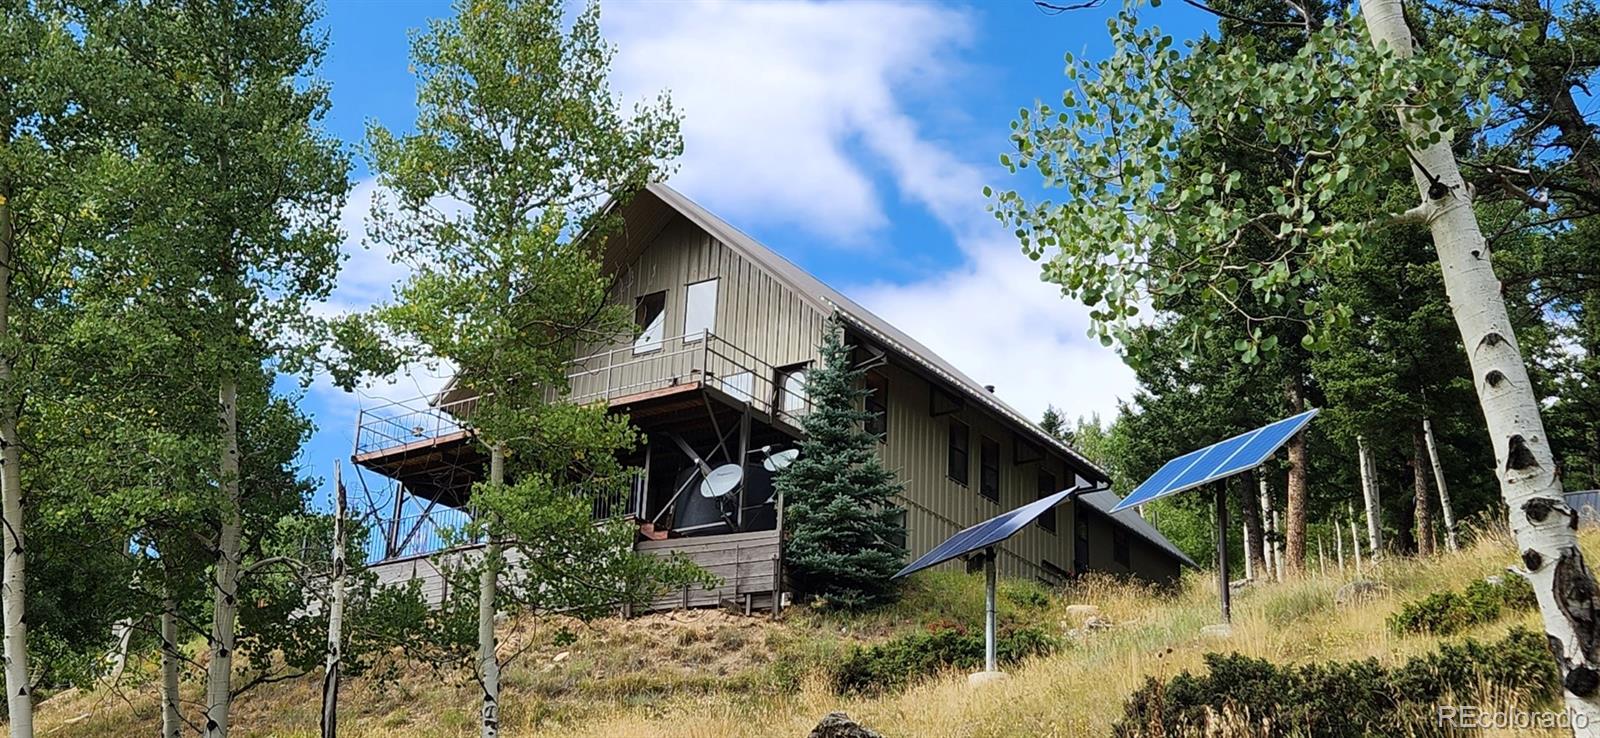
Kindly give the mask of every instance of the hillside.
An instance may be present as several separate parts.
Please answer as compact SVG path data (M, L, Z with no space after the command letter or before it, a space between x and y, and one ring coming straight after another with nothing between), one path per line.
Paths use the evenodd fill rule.
M980 577L938 572L915 580L907 599L892 610L854 619L791 608L780 622L702 611L661 614L626 621L611 619L584 626L522 619L505 626L508 645L540 639L505 675L504 724L508 735L628 737L663 736L804 736L823 714L840 709L887 736L1001 737L1103 735L1121 715L1124 700L1150 676L1165 677L1200 668L1207 651L1230 651L1296 663L1376 657L1386 663L1435 649L1440 639L1392 634L1385 621L1401 604L1500 572L1515 559L1504 537L1481 534L1465 551L1424 562L1396 559L1369 573L1389 590L1359 606L1335 607L1334 594L1351 576L1315 574L1297 582L1249 586L1235 595L1235 633L1225 641L1203 637L1199 629L1215 620L1214 581L1201 571L1187 576L1179 593L1158 595L1124 583L1096 579L1056 594L1027 583L1006 583L1002 596L1002 620L1012 625L1035 625L1065 636L1065 648L1012 669L1013 680L971 689L961 673L947 673L882 696L838 696L830 689L829 672L857 644L879 642L901 633L976 626L982 609ZM469 685L443 684L429 671L409 667L397 684L383 685L366 678L346 684L341 734L353 737L405 735L423 738L475 735L472 690ZM157 733L158 705L153 685L62 694L40 704L42 734L98 738ZM319 680L314 676L250 690L237 704L235 735L283 738L316 735ZM1519 611L1459 635L1496 640L1515 624L1539 629L1533 611ZM1111 628L1079 629L1066 608L1073 603L1095 604ZM1600 545L1600 533L1586 532L1582 542L1591 555ZM555 644L564 625L577 639L565 645Z

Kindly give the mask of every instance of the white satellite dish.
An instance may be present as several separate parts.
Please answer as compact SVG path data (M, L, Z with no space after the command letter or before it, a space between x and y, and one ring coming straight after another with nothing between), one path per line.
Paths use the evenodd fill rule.
M699 490L701 497L713 499L722 497L730 493L741 484L744 473L742 467L737 464L725 464L714 469L704 477L700 485Z
M767 456L762 462L763 468L770 472L776 472L788 466L799 456L800 452L798 449L789 449L784 451L773 453Z

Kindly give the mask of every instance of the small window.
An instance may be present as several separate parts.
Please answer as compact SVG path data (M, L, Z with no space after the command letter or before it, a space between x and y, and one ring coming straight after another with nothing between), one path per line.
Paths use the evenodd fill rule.
M886 442L888 426L887 379L880 373L874 371L866 373L865 382L867 394L864 400L864 408L868 416L865 422L865 430L877 437L880 443Z
M1000 493L1000 447L998 442L987 437L982 437L980 448L980 494L991 501L998 502Z
M713 333L716 316L718 283L716 278L688 285L686 291L686 303L684 317L684 342L698 341L709 333Z
M776 399L777 407L781 415L793 418L804 416L809 409L809 402L807 386L807 378L808 364L803 363L778 369L776 383L778 395Z
M889 542L900 549L906 549L908 546L908 524L909 520L908 511L904 508L899 508L897 515L893 533L890 535Z
M1119 526L1113 525L1113 557L1116 562L1124 566L1130 566L1130 548L1129 535L1127 531Z
M1043 498L1059 491L1057 487L1054 475L1046 471L1041 470L1038 474L1038 481L1037 494L1038 498ZM1053 533L1057 531L1056 510L1054 506L1042 513L1037 520L1040 528Z
M969 429L967 425L953 419L949 422L948 457L948 467L947 474L950 479L964 486L969 483L970 458L970 444Z
M634 343L634 354L640 354L656 351L662 347L665 314L666 292L662 291L646 295L638 299L636 307L636 324L640 332Z

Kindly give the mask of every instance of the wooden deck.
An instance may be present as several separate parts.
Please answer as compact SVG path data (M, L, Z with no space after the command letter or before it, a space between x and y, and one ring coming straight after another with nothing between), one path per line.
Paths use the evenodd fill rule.
M663 556L680 553L721 579L721 584L711 588L693 587L663 595L649 606L654 611L727 605L761 611L771 607L778 566L779 545L777 531L752 532L640 542L635 550ZM429 605L438 606L447 596L445 578L436 566L439 558L480 556L481 546L470 546L443 553L381 562L370 567L381 585L397 585L414 579L420 581L424 596ZM508 550L507 559L515 560L519 553Z

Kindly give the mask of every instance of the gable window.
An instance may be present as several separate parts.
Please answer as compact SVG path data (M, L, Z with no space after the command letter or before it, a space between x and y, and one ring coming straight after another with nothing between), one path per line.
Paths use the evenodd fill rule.
M1044 498L1059 491L1057 487L1054 475L1044 470L1040 470L1037 477L1037 492L1038 498ZM1056 509L1053 507L1041 513L1037 520L1040 528L1053 533L1057 531Z
M714 333L714 326L716 317L718 280L713 279L691 284L686 287L686 301L684 317L684 342L698 341L709 333Z
M968 425L953 419L948 424L948 439L947 476L952 480L964 486L969 483L970 457L970 435Z
M982 437L980 444L980 494L991 501L998 502L1000 493L1000 447L998 442L987 437Z
M809 402L807 388L807 380L808 362L779 368L776 379L777 395L776 402L779 412L784 416L795 418L805 415L809 408Z
M1123 528L1117 525L1113 525L1113 557L1116 562L1124 566L1130 566L1130 545L1128 532Z
M659 291L639 298L636 305L635 321L640 332L634 343L634 354L642 354L659 350L662 346L665 314L666 291Z
M864 409L868 415L864 424L866 432L875 435L881 444L886 441L888 427L887 380L880 372L873 371L866 374L865 383L867 394L864 400Z

